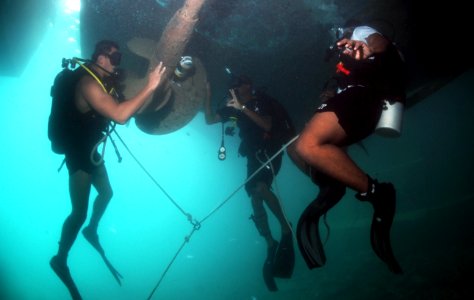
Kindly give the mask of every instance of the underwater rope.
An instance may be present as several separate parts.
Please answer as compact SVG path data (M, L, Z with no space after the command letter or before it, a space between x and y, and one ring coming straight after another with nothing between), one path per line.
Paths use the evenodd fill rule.
M206 220L218 210L227 202L249 181L268 164L274 159L299 137L299 135L294 136L290 141L283 145L279 151L278 151L264 163L253 173L235 190L220 204L205 217L199 222L202 223Z
M135 161L140 167L164 194L187 218L193 226L190 234L185 237L184 241L170 261L157 282L147 299L148 300L152 299L153 295L160 285L169 270L184 247L190 240L194 233L201 228L201 224L208 219L229 201L241 188L273 160L300 136L297 135L284 145L272 156L265 162L253 173L225 199L215 208L203 218L199 221L193 218L191 214L186 212L166 191L156 180L136 157L128 147L115 129L113 130L125 148Z
M267 164L269 165L271 170L274 181L274 184L276 192L276 197L279 204L282 209L281 210L283 216L287 225L291 232L293 236L296 236L291 223L289 222L287 217L285 213L285 209L283 209L283 205L281 199L279 188L277 182L276 177L272 163ZM264 153L267 160L269 160L268 153L267 155L266 150ZM257 159L262 163L263 163L258 157L257 155Z
M287 217L283 208L283 204L282 203L278 185L274 171L273 164L268 164L270 165L274 180L274 184L277 196L277 199L280 204L282 208L282 213L288 226L292 232L293 236L296 236L292 226ZM324 245L328 242L330 234L330 227L327 220L327 211L323 216L323 222L327 230L327 233L326 238L324 242ZM266 152L265 151L265 155L268 160L268 156ZM260 161L259 159L260 163L264 163Z
M198 222L199 226L216 212L230 200L239 190L259 172L282 152L300 136L297 135L281 147L281 149L277 152L265 162L253 173L222 202L206 216ZM185 240L176 253L168 265L157 283L149 296L146 300L150 300L164 278L164 277L185 245L189 241L191 237L198 228L194 227L189 235L185 237ZM293 230L290 225L290 227L294 236Z
M150 294L147 299L148 300L152 299L153 295L161 283L165 276L180 253L184 247L186 243L188 243L191 237L197 229L193 227L192 231L191 232L188 236L185 237L184 241L181 245L178 250L173 257L163 272L160 278Z
M140 167L148 176L153 182L163 193L180 212L184 215L185 215L190 222L196 230L200 228L200 225L198 221L194 220L193 221L192 215L184 210L171 196L157 181L151 174L136 157L128 147L120 136L116 130L114 130L115 133L125 148L135 161Z

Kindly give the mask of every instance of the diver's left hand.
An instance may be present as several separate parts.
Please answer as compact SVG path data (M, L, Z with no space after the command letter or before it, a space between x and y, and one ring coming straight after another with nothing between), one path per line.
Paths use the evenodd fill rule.
M241 111L243 109L243 105L239 102L235 94L235 91L232 89L229 90L229 91L232 97L227 103L228 108L229 107L232 107L236 109Z

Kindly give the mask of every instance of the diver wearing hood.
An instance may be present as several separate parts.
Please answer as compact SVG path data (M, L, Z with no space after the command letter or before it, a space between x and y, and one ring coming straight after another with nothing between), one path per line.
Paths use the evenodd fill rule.
M388 39L371 27L365 26L355 26L336 43L338 60L336 67L336 74L330 84L326 85L321 97L322 102L294 145L287 151L301 169L311 176L320 189L319 195L306 209L301 216L297 228L297 237L300 250L309 268L321 267L326 260L319 234L319 220L327 211L341 200L347 187L355 190L357 199L371 203L374 209L371 230L371 243L374 251L393 273L401 273L402 269L395 258L391 248L390 231L395 212L396 194L394 187L391 183L381 183L371 178L357 166L347 153L345 148L362 140L373 133L382 112L384 98L402 102L405 100L403 62L397 50Z

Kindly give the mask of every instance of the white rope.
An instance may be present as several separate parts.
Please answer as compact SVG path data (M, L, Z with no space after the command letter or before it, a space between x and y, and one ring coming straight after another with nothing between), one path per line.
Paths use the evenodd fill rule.
M253 173L238 187L221 203L205 217L200 221L200 223L204 222L207 219L212 215L218 210L227 202L248 182L259 172L281 153L290 145L297 139L299 138L299 135L294 136L290 141L283 145L279 151L278 151L264 163Z

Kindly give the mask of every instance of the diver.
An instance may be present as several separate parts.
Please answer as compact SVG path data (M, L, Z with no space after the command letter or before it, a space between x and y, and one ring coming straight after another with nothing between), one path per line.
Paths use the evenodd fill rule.
M85 238L100 254L115 278L120 285L121 276L112 266L106 258L98 237L97 231L99 223L112 197L112 190L105 165L98 152L94 150L95 145L103 136L104 127L109 119L123 125L144 103L160 84L166 69L161 63L149 73L146 85L139 91L137 95L120 103L108 93L112 88L107 88L105 82L114 72L120 63L121 55L118 44L108 40L102 40L96 44L91 62L80 67L84 69L83 74L75 85L75 95L73 100L74 116L71 120L73 124L65 151L65 160L69 175L69 188L72 210L63 225L57 254L50 261L50 266L68 289L73 299L82 299L78 289L73 281L67 264L68 254L87 216L91 186L95 188L98 194L93 205L93 209L89 224L82 231Z
M185 81L187 79L195 74L195 68L193 60L194 59L190 56L182 56L176 67L171 81L179 86L181 86L181 82Z
M328 83L320 96L322 102L301 133L297 141L289 148L288 152L293 160L320 188L318 196L303 212L297 225L297 237L299 248L309 268L322 267L325 263L326 259L320 237L318 224L320 217L340 201L344 195L347 187L357 192L356 198L371 204L374 210L370 236L372 248L376 254L394 274L403 273L401 268L393 253L390 238L390 231L395 214L396 202L396 191L392 183L382 183L370 177L351 159L345 148L359 142L374 132L383 109L383 101L405 103L405 81L406 77L403 59L398 50L387 38L371 27L348 23L336 44L337 50L331 49L337 59L335 74Z
M262 94L256 93L253 87L252 82L247 76L241 75L234 78L230 92L231 97L227 101L226 106L219 109L215 113L211 110L210 95L205 102L205 118L207 124L236 120L241 140L239 148L239 154L247 159L247 177L251 176L258 168L279 150L282 144L276 137L278 133L277 119L271 101ZM273 277L291 278L295 262L292 229L284 213L280 202L276 195L272 192L271 187L274 178L280 170L282 159L281 153L245 184L245 189L251 200L253 211L251 218L254 222L259 233L267 242L267 256L263 268L263 274L264 280L269 290L276 291L277 287ZM267 213L264 204L269 208L279 222L281 229L281 238L279 242L273 238L269 225Z

